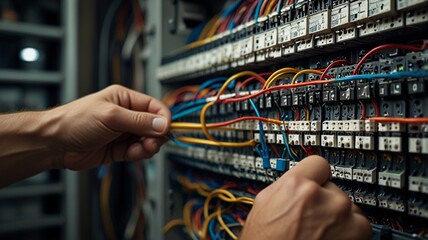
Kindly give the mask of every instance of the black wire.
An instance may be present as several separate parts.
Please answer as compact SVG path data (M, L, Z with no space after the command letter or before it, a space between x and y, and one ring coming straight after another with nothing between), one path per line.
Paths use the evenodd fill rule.
M109 46L112 24L113 20L123 0L116 0L110 5L105 16L101 29L100 37L99 42L100 42L99 47L98 71L98 88L101 89L109 85L108 69L109 57Z

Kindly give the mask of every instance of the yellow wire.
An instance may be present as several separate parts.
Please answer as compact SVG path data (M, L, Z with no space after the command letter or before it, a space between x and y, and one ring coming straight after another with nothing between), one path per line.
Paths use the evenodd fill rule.
M214 212L204 219L203 225L202 228L202 236L203 238L201 239L209 239L207 238L208 230L208 226L210 221L216 217L217 213L215 212Z
M216 101L218 101L221 95L232 81L240 77L246 76L259 77L260 77L260 75L254 72L250 71L244 71L233 75L227 79L218 92L216 96ZM202 131L203 131L207 139L214 141L216 141L210 134L208 131L206 124L206 113L209 107L213 106L216 102L209 102L202 108L200 116L200 122L202 127Z
M187 178L178 176L177 179L179 183L189 190L196 190L196 192L202 196L206 197L210 194L211 190L211 188L205 184L201 183L193 183L187 180Z
M302 70L295 74L291 82L291 84L294 84L298 77L303 74L310 73L321 75L323 74L323 72L318 70L310 69L306 69Z
M206 37L209 38L213 37L216 33L218 29L221 24L225 19L220 17L221 18L218 18L210 29L210 31L208 32Z
M270 12L271 14L272 9L274 6L278 1L273 1L271 0L269 4L266 8L265 12L264 12L263 16L268 16L269 14Z
M195 200L190 200L184 205L183 212L183 216L184 224L189 235L190 236L193 234L191 220L191 210L194 205L196 205L197 201Z
M290 149L292 153L296 158L297 156L297 154L291 146L290 145Z
M203 208L204 213L204 217L207 218L209 215L209 203L213 197L214 198L216 195L223 194L229 196L230 199L236 199L234 195L228 191L223 189L216 189L208 195L204 203L204 210Z
M265 89L271 86L271 84L275 81L280 77L286 74L294 73L295 74L301 71L295 68L283 68L281 69L280 69L271 74L267 80L266 81L262 89Z
M222 216L221 217L222 213L220 205L217 209L217 220L218 220L220 224L226 232L231 238L235 240L238 239L237 237L224 222Z
M184 225L184 220L182 219L174 219L170 221L163 227L163 233L165 234L173 228L173 227L181 225Z
M177 137L178 140L186 143L190 143L202 145L206 145L224 147L238 148L243 147L252 147L255 145L255 141L253 139L243 142L224 142L212 140L202 139L190 137L186 137L182 136L183 137Z
M186 129L188 130L195 129L197 130L202 128L202 126L200 123L188 122L172 122L171 125L171 129L177 130L178 129ZM276 124L280 125L283 123L282 121L277 119L267 118L267 122ZM206 124L206 127L209 129L214 128L221 129L214 126L217 124ZM224 130L231 130L228 128L224 128Z
M198 40L202 40L206 38L208 33L212 27L213 25L217 20L220 16L220 14L216 14L218 15L213 16L211 19L205 26L201 32L200 36L199 36Z
M306 106L306 121L310 120L309 119L309 115L310 113L309 108L310 107Z

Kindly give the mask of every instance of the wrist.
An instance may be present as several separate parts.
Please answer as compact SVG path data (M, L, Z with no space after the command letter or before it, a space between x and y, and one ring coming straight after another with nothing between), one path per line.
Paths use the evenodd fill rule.
M5 127L0 140L0 144L5 151L2 152L0 158L10 158L18 160L24 159L26 158L33 163L37 164L42 171L44 170L61 168L61 148L57 138L58 134L58 122L54 114L50 111L44 111L26 112L3 115L1 121L1 125Z

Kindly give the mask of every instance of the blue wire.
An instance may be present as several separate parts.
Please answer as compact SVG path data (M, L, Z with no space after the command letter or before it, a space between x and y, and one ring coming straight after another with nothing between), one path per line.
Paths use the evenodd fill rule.
M257 3L256 9L254 15L255 22L257 23L258 17L260 16L260 12L262 4L264 0L259 0L258 5Z
M232 20L231 20L228 26L228 30L230 30L234 29L235 25L236 26L234 21Z
M235 223L237 222L236 219L235 219L231 216L226 214L222 214L222 218L226 221L225 222L231 223Z
M295 162L296 160L296 159L293 154L291 154L290 148L287 140L285 135L285 131L282 129L281 130L282 135L283 139L283 140L285 147L286 148L289 155ZM285 158L284 153L285 155L285 151L283 151L282 158Z
M228 9L224 10L222 14L221 15L222 18L224 18L231 14L237 7L241 4L242 0L240 0L236 2L231 5Z
M208 20L205 20L202 22L197 26L195 28L191 33L187 39L186 42L186 44L189 44L196 41L199 37L203 29L206 25L208 22Z
M262 151L261 151L257 148L255 148L256 152L262 157L263 161L263 166L264 168L268 168L270 167L269 156L269 152L266 143L264 139L264 133L263 126L261 121L259 121L260 140L262 148ZM249 101L255 112L258 117L261 117L259 110L257 108L252 99L249 99Z
M283 2L283 0L280 0L278 3L276 11L278 12L276 13L280 13L282 4Z
M214 240L219 238L219 235L214 233L214 228L216 219L214 217L209 223L209 228L208 226L209 233L212 239Z
M191 147L194 145L190 144L183 142L179 141L177 138L173 137L172 136L171 141L172 141L180 147L185 148Z
M227 79L227 77L219 77L211 79L210 79L202 83L199 87L197 92L199 92L206 88L215 83L221 82L225 82Z
M170 109L173 114L176 113L177 113L188 108L207 103L206 99L200 99L196 100L184 103L179 104L174 106Z
M249 99L249 101L253 108L255 112L257 117L261 117L260 113L255 104L254 105L254 101L251 99Z
M105 165L103 165L99 167L98 172L98 178L101 179L105 177L107 173L107 166Z
M201 111L204 106L205 105L199 105L201 106L196 106L185 110L179 113L175 114L172 116L172 120L176 120L187 115L200 111Z
M427 77L428 75L428 71L424 70L419 70L421 71L403 71L385 74L370 74L356 75L352 75L344 77L334 79L334 81L348 81L364 79L383 78L395 78L412 77L416 77L418 78L423 77Z

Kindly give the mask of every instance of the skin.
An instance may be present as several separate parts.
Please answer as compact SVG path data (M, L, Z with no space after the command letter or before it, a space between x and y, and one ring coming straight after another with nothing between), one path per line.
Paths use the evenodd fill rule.
M49 169L56 169L65 168L75 170L87 169L115 161L132 160L138 160L152 157L167 140L164 136L169 130L171 119L171 114L168 108L161 102L151 97L117 85L113 85L99 92L87 96L62 106L50 110L37 112L26 112L0 115L0 169L8 169L0 175L0 186L6 186L19 180Z
M163 103L151 97L120 86L114 85L101 91L56 108L46 111L17 113L0 115L0 188L22 179L49 169L59 169L64 168L76 170L87 169L115 161L130 160L134 161L152 157L167 140L164 136L168 133L171 120L171 113ZM330 168L326 160L318 156L312 156L307 158L257 195L253 208L248 217L240 238L253 240L278 239L370 239L371 235L370 224L360 211L336 185L329 181L331 177Z
M371 228L369 222L361 213L357 206L352 203L346 194L330 181L331 177L330 167L326 160L319 156L310 156L303 160L291 170L286 173L277 181L266 188L257 195L254 205L248 217L240 239L292 239L296 240L319 239L371 239Z

